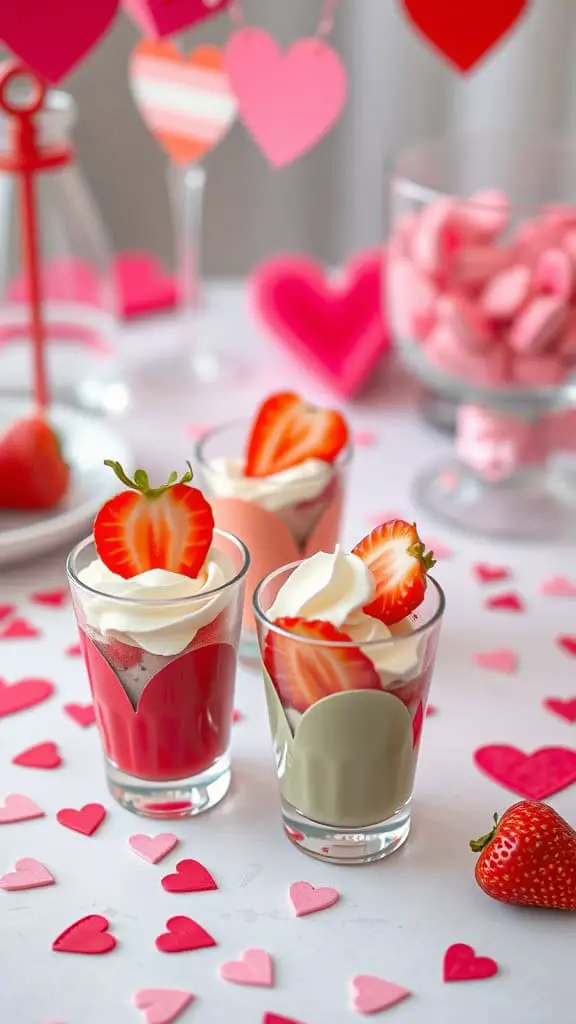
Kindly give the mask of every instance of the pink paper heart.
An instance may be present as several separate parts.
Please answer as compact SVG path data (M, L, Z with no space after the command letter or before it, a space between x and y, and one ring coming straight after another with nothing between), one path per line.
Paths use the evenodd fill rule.
M177 282L174 277L165 271L155 255L144 252L124 252L116 258L115 271L122 315L125 319L129 319L172 308L177 304L178 298Z
M434 558L438 561L450 558L454 552L449 548L436 538L427 537L425 543L426 548L433 553Z
M549 596L568 598L576 597L576 584L571 581L568 577L557 575L549 578L543 581L540 588L542 594Z
M166 931L155 938L155 944L158 950L165 953L172 953L183 952L212 947L217 945L213 936L200 925L187 916L179 915L166 921Z
M116 939L108 932L109 922L104 916L92 914L76 921L65 929L52 943L53 951L72 954L95 955L105 954L112 951L117 945Z
M240 119L256 144L275 168L286 166L313 147L336 122L344 106L347 92L347 74L343 63L336 51L320 38L305 38L297 40L286 53L282 54L275 40L266 31L250 27L237 30L229 37L225 52L225 67L238 102Z
M504 610L514 612L521 612L525 611L525 607L520 597L514 593L505 593L507 594L498 595L488 598L485 602L485 606L490 609L499 610Z
M378 1013L395 1005L411 995L410 991L396 984L375 976L367 975L358 975L351 979L350 986L351 1008L359 1013L366 1014Z
M0 640L15 639L30 639L40 637L43 633L27 620L23 618L15 618L0 630Z
M47 680L31 678L8 684L0 679L0 718L19 711L33 707L49 698L54 692L54 685Z
M143 834L135 834L130 837L128 841L130 848L138 855L150 863L154 864L158 863L174 849L178 842L178 837L170 833L162 833L155 836L150 836Z
M481 582L492 582L503 581L510 578L511 573L507 567L494 565L483 563L479 563L473 567L474 573Z
M66 648L64 652L66 656L74 658L82 657L82 649L79 643L69 644Z
M335 888L327 887L316 888L308 882L300 881L294 883L290 886L289 895L293 908L297 917L308 915L331 907L339 900L340 894Z
M516 671L518 664L518 657L514 651L507 649L501 649L489 652L477 652L474 656L474 660L477 665L488 670L510 674Z
M88 3L72 3L67 0L12 0L0 0L0 20L2 40L11 51L50 83L58 83L92 49L109 28L118 10L119 0L92 0Z
M273 963L269 954L261 949L248 949L242 953L240 960L232 961L220 965L220 974L223 979L229 982L242 985L269 987L273 985Z
M544 707L572 724L576 722L576 697L567 699L555 698L548 698L543 701Z
M63 706L63 711L78 725L83 728L93 725L96 721L95 711L93 704L68 703Z
M381 291L382 253L371 250L356 255L345 268L341 280L337 282L328 279L324 269L319 263L301 256L274 257L262 263L253 271L250 283L251 297L256 315L270 331L272 337L279 341L309 369L330 386L337 395L347 399L359 391L389 347L389 336L382 316Z
M55 883L55 879L47 869L37 860L33 858L24 858L17 861L14 866L14 871L0 877L0 888L9 891L15 891L24 890L51 885Z
M141 29L144 35L155 38L161 38L172 35L194 25L198 26L203 21L221 13L230 5L231 0L122 0L123 9Z
M528 755L513 746L503 745L489 745L479 748L473 756L478 768L499 784L526 799L533 800L544 800L576 782L576 751L560 747L541 748Z
M443 967L443 981L448 982L478 980L490 978L498 973L498 964L491 957L478 957L471 946L458 943L449 947L445 953Z
M45 816L45 812L30 799L23 795L19 794L11 794L6 796L2 805L0 805L0 824L5 824L14 823L37 818Z
M14 605L8 604L0 604L0 622L4 619L9 617L13 614L16 609Z
M133 994L133 1002L136 1008L143 1011L145 1024L172 1024L195 998L193 993L183 990L150 988L139 990Z
M301 1024L303 1023L295 1020L296 1019L285 1017L285 1016L268 1011L266 1011L263 1016L262 1020L262 1024Z
M32 603L44 606L53 607L62 607L67 601L69 596L69 592L67 588L62 588L49 591L40 591L32 594L30 598Z

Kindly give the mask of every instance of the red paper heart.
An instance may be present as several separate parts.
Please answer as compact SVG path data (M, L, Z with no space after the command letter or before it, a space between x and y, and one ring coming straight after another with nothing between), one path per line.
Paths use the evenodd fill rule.
M449 947L445 953L443 967L443 980L447 982L464 981L484 979L492 977L498 973L498 964L491 957L478 957L471 946L458 943Z
M263 1016L262 1020L262 1024L301 1024L303 1023L295 1020L296 1019L286 1017L275 1013L266 1011Z
M85 728L94 724L96 720L95 712L93 704L89 704L85 705L76 703L71 703L63 705L63 711L74 721L80 726Z
M161 881L162 887L169 892L195 892L217 890L218 886L213 877L202 864L195 860L186 859L179 862L176 866L176 873L164 876Z
M21 766L40 769L50 770L58 767L62 764L62 759L59 753L57 745L51 741L47 741L33 746L23 751L12 759L12 763Z
M503 566L492 565L484 563L478 563L473 567L473 571L477 577L482 582L490 582L503 581L509 579L511 575L510 571L507 567Z
M61 607L68 601L69 592L67 588L62 588L49 591L36 592L30 596L31 602L39 605L51 607Z
M16 609L14 605L6 604L0 604L0 622L4 619L10 616L14 613Z
M36 638L42 635L41 631L23 617L14 619L0 631L0 640L9 639L21 639Z
M567 699L553 698L548 698L543 701L544 707L561 717L570 723L576 723L576 697Z
M506 745L489 745L478 749L474 755L475 764L492 779L525 799L544 800L576 782L576 751L560 747L540 748L529 755L514 747Z
M119 0L92 0L88 3L72 2L64 0L0 0L0 16L1 38L8 48L34 71L52 83L58 83L91 50L108 29L118 10Z
M69 644L66 648L64 652L66 656L76 658L82 656L82 649L80 643Z
M520 597L512 592L507 594L497 595L486 600L485 605L488 609L505 610L516 612L523 612L525 607Z
M169 919L166 923L167 932L158 936L155 941L156 947L161 951L167 953L189 951L218 945L213 937L202 927L187 916L177 916Z
M30 678L19 681L10 685L0 679L0 718L16 712L30 708L42 702L51 696L55 690L53 684L47 680Z
M231 0L122 0L122 6L135 23L140 27L146 36L160 38L171 35L194 25L199 25L202 21L221 13L230 5Z
M59 952L93 955L108 953L116 947L116 939L106 930L110 927L108 920L100 915L88 915L72 924L59 935L52 943L52 950Z
M412 22L429 41L462 72L468 72L505 35L528 9L528 0L455 0L403 0L404 9Z
M83 806L80 810L65 808L59 811L56 816L58 822L65 827L80 833L86 836L90 836L94 834L104 820L106 813L105 807L98 803L92 803Z
M145 252L126 252L117 257L115 267L118 292L120 298L122 317L129 319L172 308L177 304L178 298L176 278L166 273L156 256Z
M569 654L576 657L576 636L560 636L557 638L557 642L560 647Z

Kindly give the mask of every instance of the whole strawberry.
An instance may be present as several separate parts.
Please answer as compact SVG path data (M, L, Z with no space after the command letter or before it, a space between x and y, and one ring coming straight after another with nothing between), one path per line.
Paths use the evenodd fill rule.
M576 831L548 804L532 801L520 801L509 808L501 818L494 817L495 824L490 833L478 840L470 842L470 849L480 853L475 870L476 882L488 896L510 904L564 910L576 910Z
M57 506L67 493L70 482L70 470L63 458L57 436L51 426L42 416L34 414L19 419L10 424L0 436L0 508L21 511L49 510Z

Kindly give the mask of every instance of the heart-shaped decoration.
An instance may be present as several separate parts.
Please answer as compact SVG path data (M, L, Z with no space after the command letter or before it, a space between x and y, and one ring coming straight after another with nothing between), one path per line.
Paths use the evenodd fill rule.
M155 255L144 252L126 252L119 255L115 262L116 281L122 316L129 319L172 308L177 304L178 298L177 282L174 276L166 272Z
M177 916L169 919L166 923L167 932L158 936L155 941L156 946L161 952L170 953L189 951L213 946L217 944L213 937L202 927L187 916Z
M20 794L11 794L6 796L2 805L0 805L0 824L7 824L25 821L45 816L45 812L31 800L25 796Z
M93 704L68 703L63 706L63 711L77 724L83 728L89 727L94 724L96 720L95 711Z
M570 655L576 657L576 636L568 636L566 635L557 637L557 644L561 649Z
M162 887L169 892L196 892L217 890L218 886L214 878L202 864L195 860L186 859L179 862L176 866L176 873L164 876L161 881Z
M77 658L82 656L82 649L80 643L76 643L68 645L65 649L64 654L68 657Z
M122 0L122 5L125 11L140 28L145 36L159 38L172 35L194 25L198 26L202 21L221 13L230 5L231 0Z
M576 597L576 583L572 582L569 578L561 575L557 575L546 579L542 583L540 587L541 593L547 596L566 598L572 598Z
M108 30L118 10L120 0L92 0L88 3L71 3L67 0L12 0L0 0L0 21L2 42L34 71L51 83L57 83L80 62Z
M328 908L336 903L340 899L340 894L335 888L327 887L316 888L308 882L300 881L294 883L290 886L289 895L294 911L297 917L308 915Z
M516 671L518 664L518 657L514 651L507 649L501 649L489 652L477 652L474 656L475 663L480 667L488 670L511 674Z
M80 810L69 808L61 809L56 816L58 823L67 828L80 833L85 836L92 836L100 826L105 818L106 812L105 808L99 803L85 804Z
M50 741L37 744L23 751L12 759L12 763L21 766L46 770L51 770L61 766L62 760L57 745Z
M262 1020L262 1024L301 1024L303 1023L295 1020L296 1019L286 1017L269 1011L266 1011L263 1016Z
M7 640L11 639L18 640L38 638L42 635L41 631L26 619L22 618L16 618L12 620L0 630L0 640Z
M449 947L445 953L443 965L443 981L448 982L478 980L492 977L498 973L498 964L491 957L477 957L474 950L470 945L458 943Z
M150 836L143 834L136 834L130 837L128 841L129 846L136 854L149 863L154 864L158 863L172 851L178 842L178 837L170 833L164 833L154 836Z
M225 65L238 105L239 115L246 129L271 164L277 168L287 165L315 146L337 121L344 106L347 93L347 73L339 54L320 38L299 38L284 55L273 37L261 29L250 27L237 30L229 37L225 52Z
M340 397L349 398L358 392L389 347L389 337L382 313L382 253L372 250L355 256L345 269L341 281L331 282L321 265L305 257L291 256L270 259L259 265L252 273L250 284L251 299L257 316L270 331L272 336L281 342Z
M409 18L430 43L461 72L468 72L501 40L528 9L528 0L482 0L476 3L457 0L403 0L403 6Z
M544 707L565 720L571 724L576 723L576 697L567 699L553 698L544 699L543 703Z
M521 598L516 593L505 593L507 594L497 595L487 599L484 605L490 609L511 611L512 612L521 612L525 611L525 607Z
M358 975L351 980L350 987L351 1008L359 1013L366 1014L378 1013L395 1005L411 995L410 991L396 984L375 976L367 975Z
M71 924L52 943L53 951L78 954L95 955L108 953L116 947L116 939L108 932L109 924L108 920L100 915L89 915Z
M236 117L236 103L224 67L222 51L217 46L201 45L184 58L173 43L166 41L143 40L134 50L130 62L130 88L135 102L146 125L173 162L181 167L199 160L216 146L230 129Z
M194 994L184 990L156 989L151 988L137 991L133 997L134 1006L144 1013L145 1024L172 1024L194 999Z
M0 877L0 888L6 891L20 891L54 884L55 880L47 868L34 858L24 858L17 861L14 866L14 871Z
M19 711L33 707L49 698L54 693L54 685L47 680L38 678L22 679L10 685L0 678L0 718Z
M252 948L243 952L240 960L232 961L220 965L220 974L223 980L236 984L252 986L271 987L273 983L273 960L265 950Z
M6 604L0 604L0 622L4 619L9 617L14 614L15 610L16 610L14 605Z
M35 592L31 595L30 599L32 603L43 606L56 608L61 607L67 603L69 596L69 590L65 588L48 591Z
M484 563L478 563L473 568L474 573L481 582L492 582L503 581L509 579L511 575L510 569L505 566L501 566Z
M576 751L560 747L540 748L529 755L514 747L506 745L489 745L478 749L474 755L475 764L492 779L523 798L531 800L544 800L576 782Z

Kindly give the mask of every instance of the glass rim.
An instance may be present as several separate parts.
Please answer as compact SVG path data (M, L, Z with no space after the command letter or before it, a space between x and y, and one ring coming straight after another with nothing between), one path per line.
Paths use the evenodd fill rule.
M252 422L250 417L239 417L216 424L206 429L198 438L195 443L194 452L195 459L202 467L218 474L218 470L214 470L212 463L205 455L205 448L213 439L226 430L236 425L239 427L248 425ZM350 436L346 445L338 454L334 462L328 464L343 470L349 466L354 453L354 446Z
M73 566L74 559L90 544L96 545L92 534L86 537L75 545L68 555L66 562L66 571L69 582L80 590L98 597L125 604L143 607L157 606L172 607L188 602L193 603L217 596L241 581L247 574L250 564L250 557L248 549L242 540L234 534L224 530L214 529L214 536L218 535L232 542L240 552L243 558L242 566L232 579L226 581L217 587L213 587L208 590L203 590L197 594L174 598L138 598L120 595L113 595L89 585L80 580Z
M404 642L426 632L440 621L444 613L446 605L446 599L443 589L434 577L427 575L427 582L433 584L438 600L438 607L426 622L421 624L409 632L404 634L398 633L382 639L362 641L352 639L345 641L335 641L303 637L276 625L261 609L259 603L260 594L264 586L281 573L289 569L293 570L303 563L305 558L282 566L270 573L260 581L254 591L252 601L253 610L256 618L263 626L279 635L294 639L302 643L322 648L345 648L356 647L373 649L384 646Z

